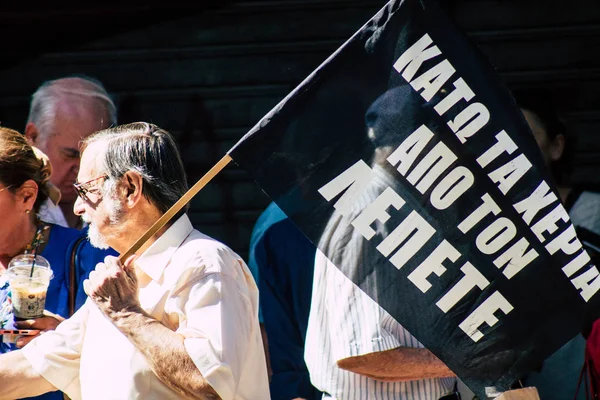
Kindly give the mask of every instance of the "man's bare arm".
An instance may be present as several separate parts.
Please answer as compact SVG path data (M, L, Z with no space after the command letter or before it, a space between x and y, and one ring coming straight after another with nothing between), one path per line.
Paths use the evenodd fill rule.
M139 310L114 313L109 315L116 327L129 338L134 345L145 357L157 377L167 386L179 394L188 398L207 400L216 400L221 398L202 375L188 354L184 346L184 338L163 325L140 309Z
M405 381L435 378L454 377L455 375L443 362L436 357L428 349L418 348L399 347L397 348L380 352L376 352L354 357L350 357L338 360L337 365L342 369L382 381Z
M130 257L122 267L116 257L106 257L105 263L99 263L84 284L85 291L99 308L145 357L154 373L164 384L177 393L186 398L204 400L217 400L221 398L198 369L184 347L184 337L163 325L143 310L139 304L138 295L138 281L133 263L135 257Z
M0 355L0 390L0 400L8 400L36 396L48 392L58 390L40 375L33 370L32 366L19 350Z

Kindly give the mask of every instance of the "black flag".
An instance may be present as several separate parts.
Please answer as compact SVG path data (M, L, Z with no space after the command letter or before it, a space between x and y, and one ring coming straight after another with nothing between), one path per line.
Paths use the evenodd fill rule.
M552 183L525 119L491 65L454 25L433 0L391 1L264 118L229 153L235 162L250 172L261 187L338 268L462 378L483 399L486 386L502 390L534 368L580 330L588 309L598 309L599 273L585 252ZM331 230L333 225L362 238L361 260L348 260L332 249ZM382 173L392 180L387 186L375 185Z

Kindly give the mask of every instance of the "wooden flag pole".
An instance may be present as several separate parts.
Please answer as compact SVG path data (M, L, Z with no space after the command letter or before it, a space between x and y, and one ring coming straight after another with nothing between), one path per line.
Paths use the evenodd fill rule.
M186 204L233 159L227 154L202 177L198 181L192 188L191 188L166 212L124 253L119 256L119 260L123 263L128 258L142 248L142 247L146 242L166 225Z

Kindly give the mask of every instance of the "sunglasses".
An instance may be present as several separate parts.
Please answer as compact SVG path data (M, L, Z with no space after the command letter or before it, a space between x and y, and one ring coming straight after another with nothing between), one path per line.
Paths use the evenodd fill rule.
M88 201L87 193L95 193L99 191L99 187L91 184L101 179L109 179L107 174L101 176L85 182L79 183L77 182L73 184L74 189L75 189L78 196L83 200Z

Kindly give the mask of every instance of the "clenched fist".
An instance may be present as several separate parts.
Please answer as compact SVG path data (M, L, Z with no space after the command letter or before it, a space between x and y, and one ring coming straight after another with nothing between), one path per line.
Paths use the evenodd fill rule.
M85 280L83 285L86 293L96 304L104 314L110 317L112 314L127 311L135 310L139 308L138 292L138 279L135 271L134 262L136 257L135 255L128 258L122 266L117 257L109 256L105 258L104 263L97 264L96 269L90 273L89 279Z

